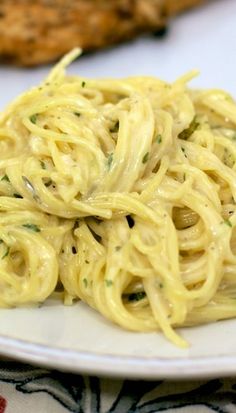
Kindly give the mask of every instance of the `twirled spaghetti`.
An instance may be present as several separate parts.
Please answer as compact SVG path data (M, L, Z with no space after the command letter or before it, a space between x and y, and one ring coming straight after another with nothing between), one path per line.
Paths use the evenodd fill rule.
M136 331L151 331L161 329L168 338L178 345L185 346L185 341L175 332L174 327L193 325L236 316L236 141L236 104L228 94L220 90L192 91L185 85L196 73L191 73L170 84L151 77L137 77L118 80L86 79L76 76L65 76L64 69L77 54L77 49L65 57L53 70L44 83L19 97L0 116L0 306L9 307L42 302L60 287L66 304L79 298L122 327Z

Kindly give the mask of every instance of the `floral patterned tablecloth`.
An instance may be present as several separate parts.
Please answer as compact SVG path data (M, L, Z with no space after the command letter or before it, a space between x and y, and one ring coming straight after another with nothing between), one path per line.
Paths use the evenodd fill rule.
M210 412L229 413L236 413L236 379L214 379L206 381L181 381L177 382L161 381L150 382L146 381L114 380L95 377L89 377L44 369L11 361L0 361L0 413L67 413L71 412L78 413L153 413L157 412L176 413L206 413Z

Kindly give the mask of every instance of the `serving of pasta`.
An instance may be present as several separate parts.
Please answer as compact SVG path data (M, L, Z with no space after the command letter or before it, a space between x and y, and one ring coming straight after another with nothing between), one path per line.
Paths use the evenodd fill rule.
M125 329L142 332L161 330L167 338L177 345L183 347L188 344L176 331L176 327L197 325L236 316L236 105L232 97L222 90L190 90L186 83L197 74L192 71L171 84L152 77L134 77L123 79L94 79L65 75L65 68L80 52L76 49L64 57L43 83L20 96L0 114L0 307L34 306L41 303L51 296L61 299L68 305L77 299L81 299L108 319Z

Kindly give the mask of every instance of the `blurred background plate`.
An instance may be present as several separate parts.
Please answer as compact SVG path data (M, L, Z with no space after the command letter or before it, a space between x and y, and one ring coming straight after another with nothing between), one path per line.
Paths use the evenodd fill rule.
M236 373L236 319L194 328L181 330L180 333L191 343L188 350L180 350L167 341L159 333L143 334L127 332L113 325L82 303L79 303L72 307L63 307L59 302L47 302L42 308L4 310L0 310L0 354L68 371L124 377L147 378L178 378L232 375ZM129 75L153 75L169 81L194 68L200 69L201 75L191 83L193 87L226 89L236 96L236 56L235 52L236 36L236 27L235 23L236 7L235 0L215 0L203 7L188 12L171 22L168 34L162 38L146 37L118 47L94 54L85 56L71 65L69 72L90 77L121 77ZM41 81L48 71L50 67L43 67L35 69L24 69L2 66L0 70L0 108L20 93Z

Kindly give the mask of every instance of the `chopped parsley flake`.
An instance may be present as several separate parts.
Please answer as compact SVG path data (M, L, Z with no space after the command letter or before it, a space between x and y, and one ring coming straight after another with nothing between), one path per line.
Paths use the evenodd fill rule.
M10 182L9 177L5 174L1 179L1 181L3 181Z
M83 278L84 287L87 288L88 284L88 282L87 278Z
M186 140L193 134L200 124L200 123L196 121L196 117L194 117L188 128L184 129L180 134L179 132L178 138L185 140Z
M230 220L228 219L226 219L223 221L227 226L232 227L232 224Z
M74 112L74 114L75 116L80 117L81 115L82 114L78 112Z
M113 153L111 153L108 155L107 162L108 170L110 170L113 160Z
M40 161L41 168L45 170L46 169L46 165L44 161Z
M148 152L143 156L142 163L146 164L145 163L148 161L149 156L149 152Z
M22 226L30 230L35 232L39 232L41 231L39 227L35 224L31 224L30 223L26 224L23 224Z
M3 255L1 259L2 259L6 258L9 254L10 250L10 247L7 247L6 251Z
M113 285L113 281L109 279L105 279L106 286L109 287Z
M37 114L34 114L30 116L30 121L34 124L36 124L37 120Z
M162 141L162 135L160 134L158 134L156 138L156 141L159 145Z
M128 299L128 301L132 302L137 301L139 301L145 298L146 297L146 293L143 291L141 292L133 293L129 294Z
M86 82L84 81L82 81L81 85L83 89L86 85Z

